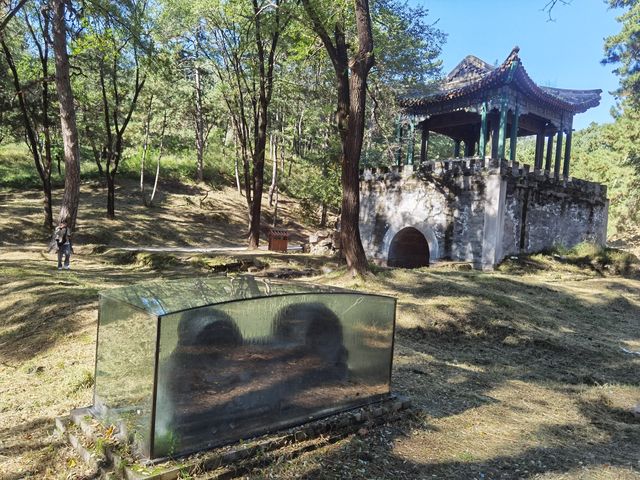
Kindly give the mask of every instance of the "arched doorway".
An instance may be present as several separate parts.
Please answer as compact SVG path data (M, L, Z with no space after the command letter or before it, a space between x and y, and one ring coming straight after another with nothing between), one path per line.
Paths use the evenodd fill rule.
M427 240L420 231L412 227L406 227L398 232L393 238L390 245L388 254L387 265L391 267L410 268L417 268L429 265L429 248Z

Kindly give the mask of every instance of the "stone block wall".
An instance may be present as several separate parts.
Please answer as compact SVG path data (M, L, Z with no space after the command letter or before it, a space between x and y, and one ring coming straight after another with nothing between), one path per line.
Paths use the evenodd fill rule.
M557 245L570 247L584 241L605 244L607 227L608 203L606 196L606 187L594 183L577 180L566 181L562 179L557 180L540 174L514 175L510 172L503 176L506 183L506 198L503 243L503 255L513 255L521 252L532 253L552 248Z
M472 161L431 164L431 168L415 172L409 169L395 169L389 172L366 171L361 182L361 212L360 227L363 244L368 256L380 264L386 264L391 241L402 228L413 227L422 233L428 242L431 262L444 258L471 262L478 266L482 265L486 203L493 201L494 192L487 191L488 177L499 176L499 171L494 168L484 168Z
M363 245L368 256L379 264L386 264L392 240L403 228L412 227L422 233L429 246L430 262L446 259L473 263L476 268L492 268L508 255L540 251L558 244L571 246L585 240L605 243L607 212L606 188L592 182L557 180L536 172L530 172L528 167L475 159L428 162L415 172L410 166L386 171L366 170L361 178L361 209L360 228Z

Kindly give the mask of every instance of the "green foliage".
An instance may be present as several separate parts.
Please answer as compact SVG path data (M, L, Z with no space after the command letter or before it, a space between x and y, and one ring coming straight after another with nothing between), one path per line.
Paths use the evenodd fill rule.
M608 187L609 211L608 234L612 235L634 228L640 221L640 172L637 158L640 127L637 121L638 115L632 110L628 110L618 116L613 124L600 125L593 123L586 128L573 134L571 164L570 173L571 177L604 184ZM523 164L533 165L535 153L535 137L518 138L517 161Z
M610 201L609 212L609 233L621 232L633 225L637 225L640 220L640 176L625 153L624 146L628 143L625 139L626 135L622 128L625 124L617 122L610 125L600 125L592 124L587 128L576 133L573 141L571 175L574 177L605 184L608 188L608 196Z
M399 112L397 101L399 96L420 94L432 88L432 82L438 78L441 73L441 62L438 58L446 38L445 34L428 21L428 10L422 7L413 7L401 1L393 0L379 0L372 3L371 10L374 33L374 51L376 63L369 76L368 94L371 99L367 104L367 126L365 133L363 152L363 163L368 166L389 166L397 163L397 153L400 146L396 137L396 123ZM430 141L430 158L451 156L453 149L452 141L441 136L434 136ZM416 134L415 138L414 159L419 155L420 134ZM407 143L405 138L402 148L405 159L407 151Z
M172 152L164 153L160 167L160 180L191 182L196 176L196 168L195 151L184 148L177 149L177 145ZM233 176L233 164L227 161L226 155L228 154L218 143L214 143L209 148L204 157L204 175L205 181L210 182L213 186L231 184ZM124 158L120 171L122 175L131 178L139 178L142 152L140 148L132 147L125 151ZM149 149L145 170L145 177L149 182L153 181L156 167L155 159L159 153L156 147Z
M302 217L318 224L318 207L324 206L331 210L336 211L340 208L342 191L340 182L341 172L338 160L328 161L325 155L308 156L305 160L299 160L292 176L286 179L284 185L284 190L291 195L300 199Z
M421 6L414 7L405 2L394 0L377 0L372 3L372 17L374 32L374 52L377 63L372 71L372 81L379 82L392 87L396 95L425 90L429 81L440 73L442 62L439 58L446 35L427 20L429 11Z
M33 164L33 160L24 144L9 144L0 147L0 187L23 188L36 188L40 186L40 180Z
M105 166L104 152L109 143L105 107L109 110L113 138L116 110L120 127L131 102L136 66L147 80L127 128L118 173L131 178L139 177L144 143L149 142L144 171L147 182L153 179L161 139L163 150L159 179L187 181L196 177L195 126L195 71L199 71L202 88L202 108L206 133L203 177L213 185L234 183L234 162L254 156L251 121L247 125L245 152L238 138L238 111L242 106L250 119L256 107L258 70L251 1L198 0L193 2L130 0L116 3L98 0L86 4L68 19L72 26L69 37L81 154L81 179L100 179L99 162ZM316 215L322 206L335 211L341 201L339 140L335 123L335 71L305 18L301 4L285 1L280 7L289 22L286 29L280 28L279 48L274 67L274 88L269 121L271 138L278 143L278 157L288 171L278 174L280 189L300 197L308 213ZM440 51L446 35L434 26L425 8L412 6L402 0L376 0L371 3L376 64L371 73L363 155L370 165L389 165L395 163L395 119L397 115L396 95L415 91L440 74ZM10 147L0 157L0 181L3 186L38 187L38 180L33 164L23 152L15 155ZM351 51L357 46L352 4L344 0L333 2L314 0L322 17L331 26L337 21L344 26ZM26 79L37 80L38 58L32 44L21 42L27 31L24 20L16 17L12 45ZM0 137L21 140L20 123L10 119L15 105L7 75L0 75ZM275 28L273 10L265 1L262 10L262 36L267 48L269 33ZM449 139L433 137L431 154L446 157L453 147ZM53 132L54 186L63 184L55 169L55 160L63 155L57 130ZM160 134L165 113L169 119L162 140ZM105 100L100 79L100 70L105 81ZM241 161L239 165L240 182L244 181ZM7 70L0 57L0 74ZM268 183L270 168L264 172ZM50 111L56 111L55 98ZM59 128L52 114L52 125Z
M609 0L608 2L611 8L623 9L626 11L617 19L621 26L621 31L616 34L605 39L605 57L602 63L618 65L614 71L620 78L620 88L617 92L619 96L628 98L636 107L640 107L640 0Z
M80 379L75 382L72 387L72 392L77 392L81 390L88 389L94 385L94 377L92 372L86 369L82 374Z
M631 275L639 273L640 262L636 256L628 252L612 248L605 247L587 242L583 242L570 249L557 248L554 253L560 256L562 260L568 263L585 268L591 268L601 273L606 272L618 275Z
M609 145L623 156L626 162L634 166L640 173L640 106L636 107L629 101L624 101L621 106L622 110L614 112L615 123L606 130L606 140Z

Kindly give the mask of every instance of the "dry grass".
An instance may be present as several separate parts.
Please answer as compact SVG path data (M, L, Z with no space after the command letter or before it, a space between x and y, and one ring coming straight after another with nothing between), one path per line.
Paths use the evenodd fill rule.
M74 241L79 245L203 247L225 247L246 245L248 219L245 199L233 188L226 186L215 189L203 184L185 184L169 181L162 183L153 207L144 207L137 191L136 181L121 179L116 187L116 219L106 218L106 189L96 182L84 182L81 187L80 207ZM0 190L0 245L17 246L28 244L45 244L50 238L51 233L42 228L42 194L36 191ZM279 221L278 226L289 229L292 234L292 242L301 242L307 238L309 231L304 219L297 220L298 204L281 194L279 204L278 219L284 219L284 223ZM265 228L272 223L273 211L268 205L268 198L265 194L263 198L263 224ZM53 205L59 205L63 191L59 189L53 192Z
M490 274L447 267L410 271L379 269L366 279L347 280L339 269L319 275L326 261L304 255L227 256L226 260L204 256L159 256L155 262L132 257L125 259L80 248L71 272L56 272L53 258L32 250L0 248L0 478L79 478L86 473L65 444L51 436L54 417L91 402L90 375L93 369L98 290L161 277L171 278L220 271L220 265L237 264L268 271L298 269L318 272L312 281L391 294L399 298L393 389L410 396L416 408L399 422L372 429L253 473L251 478L394 478L448 478L625 479L640 478L640 420L631 411L640 398L640 357L625 353L621 348L640 351L640 281L540 257L545 268L510 268ZM155 221L139 212L140 218L122 219L121 233L140 228L139 239L152 242L156 230L166 228L164 222L178 217L179 198L165 200L166 211ZM234 238L219 221L203 224L194 219L180 241L187 245L201 244L202 238ZM35 230L35 221L3 208L0 223L18 221L12 228ZM79 229L101 237L108 225L84 212ZM1 199L16 208L35 208L36 193Z

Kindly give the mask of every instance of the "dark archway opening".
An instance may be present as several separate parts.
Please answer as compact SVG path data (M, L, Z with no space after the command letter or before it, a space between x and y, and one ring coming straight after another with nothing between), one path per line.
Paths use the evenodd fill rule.
M429 247L427 241L420 231L412 227L408 227L399 231L394 237L391 243L388 256L387 265L391 267L410 268L417 268L429 265Z

